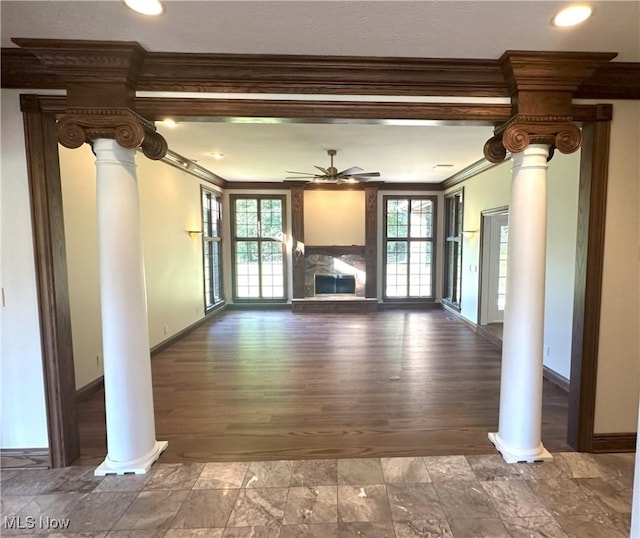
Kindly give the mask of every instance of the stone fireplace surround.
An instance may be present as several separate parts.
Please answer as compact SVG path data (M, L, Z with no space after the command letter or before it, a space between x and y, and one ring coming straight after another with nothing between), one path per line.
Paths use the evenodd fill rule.
M307 246L304 259L305 263L305 277L304 282L305 298L315 298L315 274L353 274L356 270L355 289L355 298L365 298L365 281L366 267L364 253L364 246L331 246L321 247ZM331 298L331 295L323 294L322 298Z

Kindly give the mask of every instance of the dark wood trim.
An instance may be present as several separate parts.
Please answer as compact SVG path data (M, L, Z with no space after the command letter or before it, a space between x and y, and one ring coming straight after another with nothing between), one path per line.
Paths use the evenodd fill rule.
M501 349L502 347L502 342L496 335L489 331L484 327L471 321L462 315L459 311L445 303L442 303L442 308L448 312L452 317L466 325L469 328L479 335L483 337L493 345Z
M228 181L227 179L225 186L225 190L231 191L236 190L249 190L264 191L275 190L282 191L290 189L290 185L285 182L276 182L244 181Z
M259 302L261 303L247 301L245 302L236 302L227 304L226 309L231 310L253 310L257 311L278 310L287 310L291 308L291 303L286 301L274 302L276 301L268 302Z
M0 449L0 469L7 470L38 469L46 469L50 468L50 456L49 449L45 448L27 448L23 449Z
M21 108L23 112L34 247L45 390L47 405L47 418L51 467L61 467L69 465L79 457L80 451L79 435L76 420L75 381L63 215L62 196L55 117L40 112L37 96L23 96L21 98Z
M409 194L405 195L389 194L384 194L382 200L382 232L381 236L382 254L382 287L381 298L384 303L405 303L409 304L415 302L432 302L436 300L436 273L435 269L438 263L437 254L438 223L439 201L437 195L427 194ZM386 286L387 244L387 202L390 200L404 199L415 200L419 199L431 201L433 206L432 217L432 235L428 238L406 238L407 242L413 241L423 241L431 244L431 262L432 268L431 285L432 296L428 297L413 298L405 297L386 297ZM391 238L393 240L402 238Z
M617 99L636 100L640 99L640 86L637 81L640 80L640 63L626 62L611 62L596 72L592 77L581 84L575 96L578 98L609 99Z
M217 175L193 161L169 149L161 160L166 163L179 169L188 174L203 180L222 189L226 188L228 182L223 178Z
M150 350L151 359L169 347L173 345L198 328L223 312L227 306L226 302L222 302L212 308L205 316L188 326L176 333L172 336L152 347Z
M230 295L234 304L243 303L249 303L253 304L262 303L266 304L273 303L287 303L289 295L288 286L288 274L287 266L288 262L286 248L283 248L283 262L284 266L283 279L283 297L279 298L247 298L237 297L237 276L235 268L236 251L238 240L248 240L255 241L259 244L276 241L270 238L266 238L261 236L252 238L238 238L235 225L236 219L236 201L242 199L253 199L257 200L258 215L260 212L260 201L269 199L272 200L280 200L282 203L282 230L284 234L287 229L287 202L286 195L281 193L273 194L254 193L230 194L228 211L230 218L230 237L229 237L231 257L231 272L232 288ZM262 273L262 269L260 269L260 276Z
M430 120L445 125L457 122L472 122L476 124L495 125L497 117L503 122L509 119L512 107L508 104L448 103L446 107L439 103L401 102L377 102L375 109L371 108L369 101L278 100L244 99L239 100L198 98L199 107L197 119L206 119L214 117L219 121L234 122L238 117L272 118L301 122L311 120L321 123L335 123L344 119L356 119L375 124L390 120ZM141 97L136 100L136 109L140 114L155 120L159 120L168 115L178 120L195 119L190 98L171 98L168 106L163 105L165 98ZM307 105L311 102L315 106L311 108Z
M494 345L500 349L502 349L502 341L500 338L490 331L483 325L476 324L476 332Z
M482 158L441 182L439 185L442 190L446 190L454 187L465 181L490 169L503 163L493 163L484 158Z
M627 432L625 433L594 434L592 440L592 448L591 452L598 453L625 452L635 452L636 449L637 433L633 432Z
M335 257L338 257L346 255L354 255L365 256L366 246L360 245L327 245L325 246L305 245L305 256L314 255L323 255Z
M79 402L90 398L97 392L104 388L104 378L102 375L97 378L89 383L85 385L76 391L76 401Z
M570 384L570 380L546 366L543 365L543 377L548 380L559 388L565 392L569 393Z
M424 300L404 301L400 300L396 301L388 301L383 302L378 305L378 310L384 311L399 310L437 310L442 309L442 305L434 300Z
M384 95L428 95L505 97L509 95L499 59L477 59L280 55L152 52L137 50L140 73L136 72L137 90L166 91L355 94ZM91 65L90 53L100 49L101 57L113 57L113 62L102 62L106 65L122 61L122 46L138 44L101 41L30 39L13 39L23 48L1 48L2 87L51 89L64 87L70 74L86 77ZM640 71L640 64L629 62L606 63L577 88L575 95L579 98L639 99L637 82ZM76 73L60 67L86 65L86 70ZM556 57L543 52L534 52L534 56L548 59ZM585 59L601 57L596 54L585 53Z
M296 246L297 242L304 243L304 185L291 185L291 212L292 216L291 231L293 244L292 247L292 282L293 292L292 297L295 299L305 297L305 264L304 255L300 252L296 253Z
M329 101L275 100L236 100L169 98L136 98L135 105L136 111L145 118L156 119L171 115L184 121L206 120L229 121L242 117L274 117L289 121L313 120L318 121L325 119L329 122L347 119L370 119L373 124L388 120L398 119L433 120L442 125L455 124L493 125L498 126L511 118L511 105L505 104L416 103L410 102ZM607 105L584 105L572 104L571 114L575 122L604 121L611 119L611 107ZM60 115L66 113L67 101L66 96L39 96L40 107L42 111L52 115ZM229 107L230 116L220 116L222 107ZM407 187L415 186L408 182Z
M377 228L378 216L378 185L366 185L365 189L365 246L364 250L366 282L365 283L365 297L370 298L377 298L378 268L378 232Z
M588 123L582 128L583 141L581 154L576 255L576 266L574 296L571 367L569 398L568 444L577 451L592 451L594 430L601 302L608 177L610 121Z
M379 306L377 299L373 298L345 299L336 299L338 300L324 299L319 300L310 298L308 299L294 299L291 304L291 311L294 313L342 313L368 312L374 312L378 310Z
M304 185L304 190L327 190L331 191L360 190L366 190L366 188L375 186L382 191L414 191L418 192L423 191L427 193L434 192L438 192L443 190L441 183L428 183L420 182L412 183L408 182L402 183L387 183L383 181L376 181L375 185L371 182L367 183L347 184L318 184L309 182ZM225 180L224 189L229 191L238 190L256 190L260 191L279 190L286 190L299 186L299 182L281 181L283 182L268 181L235 181Z

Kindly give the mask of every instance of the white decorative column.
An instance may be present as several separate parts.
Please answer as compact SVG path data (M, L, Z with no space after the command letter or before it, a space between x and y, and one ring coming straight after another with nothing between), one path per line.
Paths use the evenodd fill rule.
M99 255L107 438L107 458L95 471L96 475L135 473L145 473L167 446L167 442L156 442L145 283L138 190L135 162L136 149L126 149L113 139L100 138L94 141L93 148L96 155Z
M489 434L489 438L508 463L547 460L553 458L541 443L545 274L546 248L546 206L547 159L549 155L549 146L544 144L533 144L512 156L512 185L509 220L507 287L504 321L500 401L499 432Z

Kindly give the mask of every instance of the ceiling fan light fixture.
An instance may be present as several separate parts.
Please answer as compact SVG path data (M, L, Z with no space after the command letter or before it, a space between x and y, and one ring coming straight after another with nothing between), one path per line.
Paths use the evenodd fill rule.
M567 7L559 12L553 17L552 22L553 26L562 28L575 26L585 21L592 15L593 11L592 6L585 4L580 4Z
M165 8L160 0L123 0L124 4L129 8L134 11L141 14L151 16L159 16L165 12Z

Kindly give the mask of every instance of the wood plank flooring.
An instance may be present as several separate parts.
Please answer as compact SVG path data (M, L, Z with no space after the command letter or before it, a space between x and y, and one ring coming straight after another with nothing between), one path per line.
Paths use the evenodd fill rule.
M498 430L500 355L498 348L443 311L388 311L371 313L301 314L281 311L226 311L152 359L157 439L170 441L161 462L247 461L285 459L486 454L495 451L487 439L487 432ZM103 391L79 405L79 422L82 448L81 463L98 464L106 454ZM543 442L550 451L566 450L567 393L544 381Z

